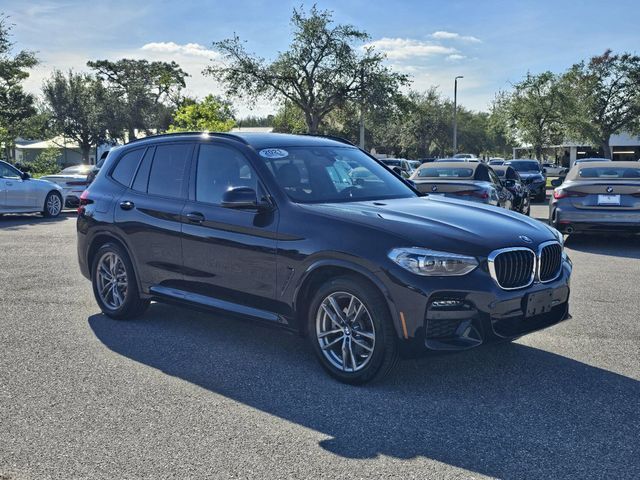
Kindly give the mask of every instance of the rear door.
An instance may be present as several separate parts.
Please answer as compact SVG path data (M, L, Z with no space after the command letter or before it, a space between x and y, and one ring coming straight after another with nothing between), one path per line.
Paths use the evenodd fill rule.
M173 286L178 285L183 278L182 273L181 216L187 194L188 185L187 178L194 145L188 142L159 143L145 149L130 151L122 157L111 174L112 178L127 187L116 203L115 214L115 224L124 233L134 256L142 285L145 290L154 285Z

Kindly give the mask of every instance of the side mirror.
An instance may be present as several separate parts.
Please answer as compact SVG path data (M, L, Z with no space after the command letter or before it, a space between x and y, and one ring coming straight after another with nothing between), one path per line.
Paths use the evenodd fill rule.
M401 176L402 176L403 172L403 171L400 167L396 166L392 166L391 169L396 175Z
M511 179L508 179L504 181L504 185L509 188L511 188L515 186L515 180Z
M555 187L559 187L563 182L563 179L561 178L558 178L551 180L551 186Z
M223 194L222 199L221 206L226 208L239 209L264 209L268 205L259 203L257 198L257 194L254 189L247 187L232 187Z
M22 180L27 180L31 178L30 174L27 172L22 172L21 176Z

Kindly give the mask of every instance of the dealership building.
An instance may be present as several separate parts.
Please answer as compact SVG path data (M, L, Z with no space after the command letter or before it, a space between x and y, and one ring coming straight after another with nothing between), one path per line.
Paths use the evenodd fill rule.
M564 166L573 166L576 160L581 158L598 157L602 157L603 153L600 148L581 142L566 141L559 145L546 146L544 150L545 156L552 162L555 156L559 163L568 164ZM636 161L640 160L640 136L634 136L627 134L617 134L611 136L609 144L612 152L612 160L627 161ZM530 154L531 147L518 147L513 149L513 158L521 158Z

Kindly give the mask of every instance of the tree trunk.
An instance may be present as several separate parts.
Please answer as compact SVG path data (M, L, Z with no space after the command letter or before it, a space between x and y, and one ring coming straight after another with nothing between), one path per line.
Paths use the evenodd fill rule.
M535 155L537 160L541 161L542 159L542 146L540 145L536 145L535 148Z
M607 138L601 142L601 145L603 152L605 158L612 159L612 150L609 144L609 138Z
M131 127L129 127L128 130L128 137L127 141L129 142L136 139L137 138L135 134L135 129Z
M83 144L81 145L82 163L85 164L89 164L89 158L91 149L91 145Z

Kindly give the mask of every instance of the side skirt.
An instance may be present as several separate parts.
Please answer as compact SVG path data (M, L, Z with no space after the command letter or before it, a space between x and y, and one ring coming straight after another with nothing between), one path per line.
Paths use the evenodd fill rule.
M263 321L272 324L291 329L291 323L282 316L272 312L242 305L212 297L163 286L156 285L149 288L149 290L154 299L161 301L168 301L198 308L219 312L232 314L240 317L253 319Z

